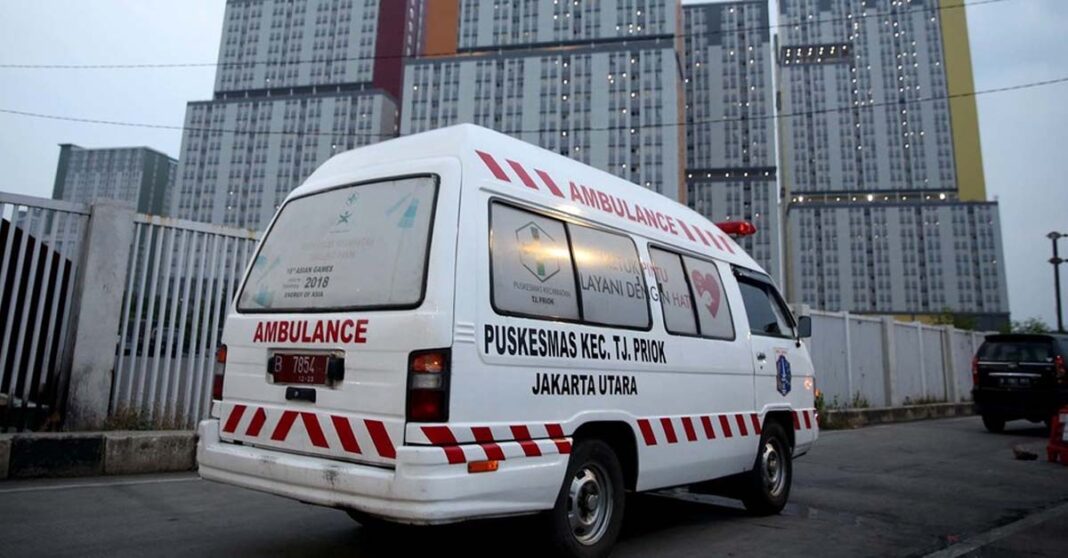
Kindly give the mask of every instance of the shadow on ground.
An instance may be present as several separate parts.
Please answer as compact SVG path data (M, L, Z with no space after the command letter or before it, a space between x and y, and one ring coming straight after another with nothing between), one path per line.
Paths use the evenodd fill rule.
M545 530L540 517L524 516L428 527L389 526L365 527L353 521L350 528L335 529L328 533L320 532L298 540L291 537L275 538L267 534L253 546L246 545L231 549L236 554L290 556L337 555L339 547L346 549L345 555L365 557L390 557L413 555L420 552L461 552L466 558L483 556L536 557L552 556L552 551L545 539ZM625 521L620 542L645 537L658 532L681 529L714 521L729 521L746 517L744 510L714 503L686 501L657 495L628 495Z

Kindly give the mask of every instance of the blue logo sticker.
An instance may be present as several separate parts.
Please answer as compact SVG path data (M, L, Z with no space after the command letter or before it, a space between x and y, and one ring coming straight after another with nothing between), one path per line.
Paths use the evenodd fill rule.
M419 199L413 199L405 211L398 223L399 228L407 229L412 227L419 207Z
M777 390L781 395L785 396L791 391L791 367L789 362L784 355L780 355L776 362L776 384Z

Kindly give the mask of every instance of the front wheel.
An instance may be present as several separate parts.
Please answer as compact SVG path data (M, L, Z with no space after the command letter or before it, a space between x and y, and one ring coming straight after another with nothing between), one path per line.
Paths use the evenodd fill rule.
M742 500L747 510L754 515L771 515L779 513L784 507L788 499L792 481L792 450L783 427L778 422L769 422L764 426L754 467L747 475L747 484Z
M625 499L622 468L616 455L609 445L599 440L587 440L576 443L570 458L565 478L554 507L547 515L550 539L560 555L581 558L597 558L607 556L619 534L622 524Z

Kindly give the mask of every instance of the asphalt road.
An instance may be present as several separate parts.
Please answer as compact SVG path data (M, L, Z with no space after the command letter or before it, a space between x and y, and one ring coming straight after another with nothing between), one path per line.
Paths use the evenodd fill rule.
M1045 448L1045 431L1023 422L1011 423L1005 435L986 434L977 418L959 418L823 433L814 451L797 462L791 503L781 516L753 519L732 501L686 494L642 495L628 500L626 526L614 556L920 556L939 551L944 556L1068 556L1068 467L1045 462L1044 451L1036 462L1014 460L1012 447ZM0 482L0 556L235 556L240 555L397 557L426 551L445 556L546 556L538 540L537 523L529 519L491 520L452 526L386 532L363 529L341 512L199 480L192 474Z

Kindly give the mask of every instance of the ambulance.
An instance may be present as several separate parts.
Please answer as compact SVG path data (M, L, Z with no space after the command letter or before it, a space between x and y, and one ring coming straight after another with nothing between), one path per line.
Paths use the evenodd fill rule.
M807 452L817 438L813 368L805 343L811 329L810 317L795 318L767 274L731 237L753 231L748 223L713 224L694 211L652 191L563 156L475 125L459 125L370 145L332 157L286 198L262 238L227 316L216 363L211 418L199 423L199 474L208 479L346 511L362 523L436 524L499 516L541 513L546 537L563 556L606 556L620 532L626 493L690 486L736 496L754 515L779 513L790 494L793 459Z

